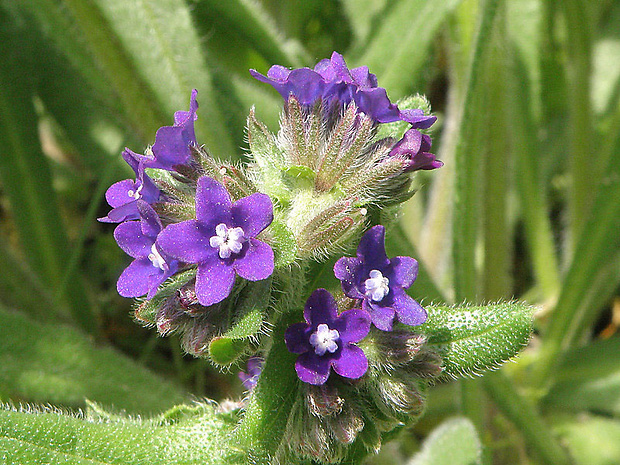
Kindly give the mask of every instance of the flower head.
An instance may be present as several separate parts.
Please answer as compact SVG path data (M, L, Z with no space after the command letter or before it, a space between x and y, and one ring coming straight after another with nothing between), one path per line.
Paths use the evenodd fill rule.
M155 142L152 148L152 156L144 156L144 166L150 168L155 168L167 170L174 170L175 165L180 165L187 164L191 157L191 146L197 144L195 135L194 122L197 118L197 114L198 104L196 100L197 90L194 89L191 94L189 111L176 111L174 117L174 125L161 127L157 132Z
M358 309L349 310L338 315L336 302L332 295L325 289L317 289L307 301L304 310L305 323L297 323L290 326L285 333L285 341L289 351L299 355L296 361L295 367L299 378L304 382L315 385L321 385L325 383L330 375L330 367L339 375L347 378L356 379L364 375L368 367L368 363L364 352L352 343L361 341L368 333L370 328L370 316L366 311Z
M131 221L125 222L116 227L114 234L116 240L120 248L135 259L123 272L117 281L117 288L120 295L124 297L138 297L146 294L150 300L159 286L177 271L178 262L166 254L156 243L156 239L162 228L161 221L151 206L143 200L136 200L136 208L140 214L140 221Z
M222 184L211 178L204 176L198 179L195 205L196 211L196 219L168 225L158 237L157 244L168 254L183 262L198 265L195 289L200 305L209 306L224 300L230 293L234 284L236 275L251 281L264 280L272 274L274 267L274 254L270 246L255 237L273 221L273 205L268 195L258 193L242 198L233 204L229 194Z
M313 69L303 68L291 70L278 65L273 66L268 70L267 77L254 70L250 70L251 75L260 81L272 85L287 101L292 93L301 104L311 105L319 99L329 103L336 100L345 105L354 101L360 111L368 115L375 121L379 123L385 123L397 121L406 121L419 128L429 127L437 118L420 114L420 110L399 110L398 106L390 101L384 88L378 87L376 76L370 72L366 66L349 69L342 55L334 51L331 58L320 61Z
M100 222L119 223L124 221L140 219L140 216L136 201L141 200L151 204L157 202L161 196L160 191L151 178L146 175L145 170L144 158L127 148L123 151L122 156L135 172L136 176L135 181L130 179L123 180L116 183L109 187L105 194L107 202L113 208L106 217L98 218Z
M357 257L344 257L338 260L334 267L334 273L341 282L343 291L349 298L362 300L362 308L370 313L374 325L378 328L385 331L391 331L395 317L402 323L409 325L420 325L426 320L426 311L412 298L406 294L405 290L411 286L417 277L418 265L415 259L408 257L401 256L390 259L386 255L384 242L386 229L382 226L378 225L370 229L362 238L357 250Z
M252 390L256 386L259 377L262 370L262 365L264 361L261 357L249 357L247 364L247 373L242 371L238 372L238 376L246 390Z

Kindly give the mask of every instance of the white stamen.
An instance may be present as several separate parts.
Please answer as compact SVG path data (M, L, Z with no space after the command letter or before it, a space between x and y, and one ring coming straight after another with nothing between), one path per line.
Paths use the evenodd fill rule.
M139 184L141 185L134 191L132 190L128 190L128 196L133 198L136 200L140 199L141 197L141 191L143 188L143 184Z
M366 208L362 208L360 209L360 213L362 216L366 216L368 211L367 210Z
M370 278L365 281L365 293L372 301L378 302L382 300L389 292L389 279L383 276L379 270L371 270L369 274Z
M165 271L169 269L167 264L157 249L155 243L154 243L151 248L152 253L148 255L148 258L152 263L155 268L159 268L160 270Z
M327 352L333 353L337 350L338 346L337 342L340 338L338 330L330 330L327 324L319 324L316 332L312 333L309 339L310 344L313 346L317 355L322 356Z
M246 240L244 236L243 228L239 227L229 229L224 223L221 223L216 226L216 235L210 238L210 245L214 248L219 248L219 254L220 258L225 259L230 257L232 253L238 254L242 250L243 244Z

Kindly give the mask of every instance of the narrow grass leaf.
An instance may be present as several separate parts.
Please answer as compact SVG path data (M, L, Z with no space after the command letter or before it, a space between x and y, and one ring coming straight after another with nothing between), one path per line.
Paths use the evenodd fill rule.
M558 409L563 412L568 410L576 412L587 411L620 417L620 363L620 338L614 337L610 339L595 341L588 345L568 352L559 369L556 381L542 401L545 406Z
M352 53L355 62L368 66L371 71L376 74L382 87L386 88L393 99L397 99L411 92L415 85L420 83L423 67L427 61L432 43L438 32L440 27L458 4L460 0L447 0L433 3L422 0L405 0L398 2L393 2L390 9L384 13L379 29L368 44ZM386 49L391 52L386 55Z
M263 8L260 2L249 0L232 0L225 2L217 0L206 0L201 3L212 10L219 17L225 26L243 35L250 44L270 63L291 67L301 67L307 59L307 54L303 49L302 45L289 39L284 38L276 26L275 22Z

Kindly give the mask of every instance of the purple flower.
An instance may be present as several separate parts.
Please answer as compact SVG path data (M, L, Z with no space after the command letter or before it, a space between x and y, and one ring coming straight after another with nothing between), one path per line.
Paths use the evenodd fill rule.
M409 325L418 325L423 323L427 316L426 312L416 301L406 294L405 290L411 286L417 277L418 265L415 259L408 257L396 257L389 259L386 254L384 242L385 228L380 224L370 229L362 238L357 250L357 257L343 257L336 262L334 269L336 277L341 280L342 288L345 294L350 298L362 300L362 308L370 313L374 325L378 328L385 331L391 331L395 317L402 323Z
M194 122L197 118L197 114L198 104L196 100L197 90L194 89L191 94L189 111L176 111L174 117L175 122L173 126L165 126L158 129L154 145L152 147L152 157L144 156L145 162L145 167L162 169L167 170L174 170L174 166L179 165L187 164L191 157L191 146L197 144L195 135Z
M298 377L304 382L315 385L321 385L325 383L330 375L330 368L343 377L354 379L360 378L367 371L368 363L364 352L352 343L361 341L369 332L371 322L370 316L366 311L358 309L349 310L338 315L336 302L332 295L325 289L315 290L305 304L304 317L307 323L297 323L290 326L285 333L285 341L289 351L299 355L296 361L295 366Z
M211 178L204 176L198 179L196 197L196 219L168 225L159 236L157 242L166 253L183 262L198 265L195 288L199 302L206 307L224 300L230 293L234 284L236 275L251 281L264 280L272 274L274 267L274 254L270 246L255 237L273 221L273 206L269 197L261 193L256 193L232 203L230 196L222 184Z
M426 170L431 170L443 166L443 162L436 160L436 156L428 151L431 149L431 139L428 135L424 135L415 129L409 129L405 134L402 139L395 144L390 153L391 156L397 156L409 160L409 163L405 170L407 171Z
M154 183L152 179L147 176L144 171L145 166L143 157L126 148L123 152L122 156L135 172L136 176L135 181L128 179L120 181L112 185L106 192L105 196L108 203L112 208L106 217L97 219L101 222L114 223L118 223L129 220L135 220L140 218L137 206L137 201L142 200L150 204L157 202L160 198L160 191Z
M290 70L278 65L271 66L266 77L253 69L249 72L259 81L272 85L282 96L286 101L292 93L302 104L311 104L320 98L328 102L336 99L344 105L354 101L360 110L373 118L376 122L385 123L403 120L410 123L413 127L426 128L433 124L436 118L431 116L424 116L422 110L399 110L397 106L390 101L384 88L378 87L376 76L370 72L366 66L349 69L343 57L338 52L333 52L331 58L320 61L313 69L305 68Z
M136 207L141 216L140 221L131 221L125 222L116 227L114 234L115 239L122 250L135 259L123 272L117 281L117 290L122 297L138 297L146 294L149 299L153 297L160 285L177 271L178 265L177 261L168 256L156 243L156 239L162 228L161 221L151 206L143 200L136 200Z
M257 383L262 370L262 365L264 361L261 357L249 357L247 364L247 373L240 371L238 374L239 379L241 380L244 387L248 391L253 390Z

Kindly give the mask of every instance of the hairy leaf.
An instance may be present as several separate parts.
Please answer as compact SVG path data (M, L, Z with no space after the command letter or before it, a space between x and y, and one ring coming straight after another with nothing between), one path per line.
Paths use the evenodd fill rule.
M570 452L576 465L608 465L620 463L620 421L601 417L583 417L577 420L570 420L556 426L555 431L563 440Z
M454 307L436 306L427 307L428 315L427 323L419 327L419 331L428 337L428 344L440 354L444 363L444 376L454 377L478 375L486 370L493 369L517 354L528 343L531 332L533 308L524 304L513 302L507 302L481 306Z
M474 426L468 418L454 418L444 422L431 433L423 444L422 449L407 465L480 465L482 462L482 448L481 443Z
M53 403L71 407L82 407L86 398L97 402L133 413L150 413L159 412L183 400L185 395L181 388L160 378L127 357L108 347L95 347L83 333L65 326L38 323L19 313L0 308L0 360L0 391L16 400Z
M7 405L0 413L0 459L5 465L72 464L167 465L196 463L219 465L225 462L225 456L233 452L226 442L226 437L233 425L230 418L219 416L212 405L201 404L196 406L179 408L153 420L144 420L111 415L99 411L94 415L74 417L58 411L39 411L35 408L12 409Z

